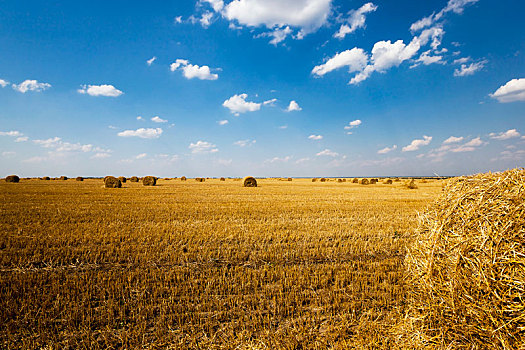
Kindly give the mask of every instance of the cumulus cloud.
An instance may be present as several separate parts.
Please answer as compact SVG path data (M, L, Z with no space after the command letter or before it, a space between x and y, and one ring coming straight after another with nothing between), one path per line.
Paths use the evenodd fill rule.
M510 129L506 131L498 133L490 133L489 135L491 139L500 140L505 140L513 138L517 138L521 136L519 132L518 133L516 129Z
M223 0L201 0L202 2L209 3L211 7L215 10L213 11L220 12L224 8L224 4Z
M427 51L423 52L420 56L416 61L416 63L410 68L412 68L419 65L419 64L428 65L436 63L443 63L442 58L444 57L440 55L431 55L431 49Z
M137 137L147 139L152 139L159 138L163 132L162 128L139 128L135 130L126 130L118 133L117 135L121 137Z
M27 91L40 92L49 89L51 86L51 84L45 83L41 83L36 80L26 80L21 83L17 85L16 83L12 85L13 89L22 93L26 93Z
M178 24L182 23L182 16L178 16L174 18L174 23Z
M104 84L102 85L81 85L81 89L76 90L81 94L87 94L91 96L95 96L116 97L120 96L124 93L113 86L113 85Z
M9 84L9 82L3 79L0 79L0 87L4 88L5 87Z
M339 154L336 152L330 150L330 149L326 149L316 154L316 156L322 156L337 157Z
M397 145L393 145L392 147L386 147L382 149L377 152L379 154L385 154L390 152L396 149L397 149Z
M238 95L236 94L223 102L223 106L229 109L231 113L237 116L242 113L258 111L261 107L261 103L258 103L246 101L246 98L249 96L245 93Z
M323 136L321 135L317 135L313 134L309 136L308 135L308 139L315 140L319 140L323 139Z
M346 130L350 130L359 127L362 123L362 121L358 119L350 122L348 122L350 123L343 128ZM352 132L348 131L347 134L352 134Z
M352 33L356 30L365 26L366 14L373 12L377 10L377 6L370 2L365 4L357 10L352 10L348 12L348 17L345 24L342 24L338 31L334 35L334 37L342 39L348 34Z
M153 63L157 58L158 57L154 56L152 58L146 61L148 66L151 66Z
M14 130L12 131L0 131L0 136L6 136L17 137L24 136L22 135L24 134L19 131Z
M314 67L311 73L318 76L322 76L334 70L344 67L348 67L349 73L360 71L365 68L368 62L368 57L364 50L360 48L352 48L354 49L344 51L335 55L323 64Z
M158 116L155 116L151 118L151 122L152 121L156 123L167 123L168 121L169 120L162 119Z
M462 152L471 152L476 150L477 148L476 147L482 146L484 143L479 136L462 145L452 148L450 148L450 151L455 153Z
M481 61L472 63L468 65L466 64L461 64L460 68L459 69L455 69L454 74L455 77L460 77L472 75L484 68L485 64L489 62L485 60Z
M200 141L200 140L195 143L190 143L189 148L193 154L200 154L215 153L219 151L214 144L211 143L206 141Z
M108 151L108 153L103 152L99 152L97 153L96 153L92 156L89 158L94 159L104 159L110 157L111 155Z
M440 11L429 16L423 18L417 21L411 25L410 30L413 32L418 31L424 28L429 27L442 18L445 14L449 12L453 12L457 14L462 14L466 6L473 4L480 0L449 0L446 6Z
M295 100L291 100L286 110L288 112L297 111L301 111L302 109Z
M227 120L221 120L217 122L218 124L222 126L227 124L230 122Z
M139 121L144 121L143 117L142 116L138 116L135 118Z
M422 139L417 139L413 140L410 144L402 148L403 153L404 152L415 151L419 149L420 147L428 145L431 141L433 137L424 135Z
M21 136L23 137L17 137L15 140L15 142L25 142L29 140L30 139L26 136Z
M219 76L215 73L211 73L210 67L206 65L201 66L189 64L191 63L187 60L183 59L178 59L170 65L170 70L174 71L179 69L182 70L183 76L188 79L196 78L202 80L217 80Z
M55 138L51 138L43 140L37 139L38 140L33 140L34 143L46 148L50 148L55 147L61 142L61 138L57 137L53 137Z
M272 38L269 43L275 45L275 46L279 43L285 40L289 35L293 33L293 30L288 26L280 28L276 28L272 31L271 32L267 32L257 35L256 38L261 37L270 37Z
M451 136L444 141L443 140L443 144L449 144L461 142L464 138L463 137L459 137Z
M233 144L237 146L242 147L250 146L256 143L256 140L253 140L248 139L244 140L240 140L233 143Z
M489 96L497 100L501 103L506 103L520 101L525 101L525 78L519 79L513 79L509 81L504 85L499 87L493 94Z

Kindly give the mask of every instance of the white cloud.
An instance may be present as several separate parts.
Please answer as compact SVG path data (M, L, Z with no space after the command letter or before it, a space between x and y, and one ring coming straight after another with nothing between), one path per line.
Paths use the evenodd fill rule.
M55 138L50 138L45 140L41 140L37 139L38 140L33 140L34 143L39 145L45 148L53 148L58 146L61 142L61 138L57 137L53 137Z
M116 97L120 96L124 93L120 90L116 89L113 85L104 84L102 85L81 85L81 88L76 91L81 94L87 94L91 96L97 96Z
M423 52L417 60L415 66L417 66L420 62L424 65L428 65L436 63L443 63L442 59L443 57L444 56L436 55L430 55L431 49L427 51Z
M339 154L336 152L332 151L328 149L326 149L316 154L316 156L322 156L337 157Z
M293 30L288 26L281 28L275 28L273 31L264 33L261 34L256 36L256 38L261 37L272 37L272 38L269 43L275 45L285 40L289 35L293 33Z
M136 156L135 155L135 159L143 159L147 157L147 153L143 153L139 154Z
M246 98L249 96L245 93L238 95L236 94L223 102L223 106L229 109L233 114L237 116L242 113L258 111L261 107L261 103L258 103L246 101Z
M263 102L263 105L267 106L271 106L271 107L275 106L275 102L277 102L277 100L278 99L274 98Z
M286 157L275 157L271 159L266 160L265 162L268 163L287 162L293 157L289 156L284 156Z
M513 79L509 81L504 85L499 87L493 94L490 94L490 97L496 99L501 103L506 103L520 101L525 101L525 77L520 79Z
M392 147L386 147L382 149L377 152L379 154L385 154L390 152L396 149L397 149L397 145L393 145Z
M308 136L308 139L315 140L319 140L323 139L323 136L321 135L317 135L311 134L313 135Z
M202 80L217 80L219 75L215 73L211 73L210 67L206 65L202 66L194 65L190 64L188 60L182 59L178 59L170 65L170 70L173 71L181 69L184 77L188 79L196 78Z
M198 21L201 25L203 28L207 28L211 23L211 21L213 17L213 13L208 11L204 13L203 13L201 17Z
M234 0L225 6L222 12L223 16L229 20L234 21L243 26L254 27L264 26L269 29L281 28L287 26L299 28L300 32L296 37L299 39L305 35L315 31L326 23L331 11L331 4L332 0L296 0L292 1L274 0Z
M288 126L286 125L281 125L283 126L279 126L279 129L283 130L288 128Z
M217 122L218 124L222 126L227 124L230 122L227 120L221 120Z
M346 21L349 24L343 24L338 31L334 35L334 37L342 39L348 34L352 33L359 28L364 28L366 19L366 14L377 10L377 6L370 2L365 4L357 10L353 10L349 11L348 15L349 15Z
M322 76L332 71L342 67L348 67L349 73L353 72L360 71L365 68L368 62L368 57L363 49L357 48L352 48L354 49L344 51L335 55L323 64L314 67L311 73L318 76Z
M23 136L23 133L22 133L18 131L14 130L12 131L0 131L0 136L5 136L18 137Z
M351 130L351 129L359 127L362 123L362 121L358 119L350 122L349 121L349 125L345 126L344 129L347 130ZM351 134L353 133L349 133L347 134Z
M136 130L126 130L118 133L117 135L123 137L137 137L147 139L152 139L159 138L163 132L162 128L140 128Z
M15 140L15 142L25 142L29 140L29 137L25 136L21 136L23 137L17 137Z
M410 30L413 32L418 31L426 27L430 26L434 23L442 18L445 14L449 12L453 12L457 14L461 14L466 6L473 4L480 0L449 0L446 6L442 10L427 17L422 18L411 25Z
M419 149L421 146L425 146L429 144L431 142L432 138L432 137L424 135L423 138L424 139L416 139L411 142L411 144L404 147L402 149L403 152L415 151Z
M224 4L223 0L202 0L202 2L206 2L210 4L214 10L216 12L220 12L224 8Z
M155 116L151 118L151 122L152 121L156 123L167 123L168 121L169 120L162 119L158 116Z
M43 91L51 87L51 84L45 83L40 83L36 80L26 80L18 85L14 84L12 85L13 89L14 89L22 93L26 93L27 91L31 91L38 92Z
M449 144L461 142L464 138L463 137L459 137L451 136L444 141L443 140L443 144Z
M27 163L40 163L48 160L47 159L46 157L34 156L36 157L27 158L29 159L22 160L22 162Z
M146 61L148 66L151 66L153 63L157 58L158 57L154 56L152 58Z
M516 129L510 129L506 131L498 133L490 133L489 135L491 139L502 140L506 140L512 138L516 138L521 136L519 132L518 133Z
M9 83L9 82L3 79L0 79L0 85L2 88L6 87Z
M188 148L195 154L200 154L215 153L219 151L214 144L210 143L206 141L200 141L200 140L195 143L190 143L189 147Z
M4 151L3 153L2 151L2 156L6 158L11 158L15 156L16 154L16 152L12 151Z
M477 137L466 143L465 144L464 146L471 147L477 147L483 145L483 142L480 137ZM519 137L519 134L518 135Z
M463 58L455 59L453 62L453 64L464 64L468 62L471 58L469 57L461 57Z
M93 159L104 159L110 157L111 155L110 153L102 152L98 152L100 153L96 153L91 157L89 158Z
M242 147L250 146L256 143L256 140L253 140L248 139L244 140L240 140L233 143L233 144L237 146Z
M469 65L463 64L462 63L460 68L459 69L455 69L454 74L455 77L460 77L472 75L476 73L478 71L484 68L485 64L489 61L483 60L481 61L472 63Z
M286 110L288 112L297 111L301 111L302 109L295 100L291 100Z
M136 119L140 121L144 121L143 117L139 116L137 116Z
M182 23L182 16L178 16L174 18L174 23L176 23L178 24Z

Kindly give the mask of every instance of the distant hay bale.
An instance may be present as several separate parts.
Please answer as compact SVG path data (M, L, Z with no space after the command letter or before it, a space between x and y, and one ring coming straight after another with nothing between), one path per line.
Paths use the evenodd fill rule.
M243 182L243 186L246 187L257 187L257 182L255 178L250 176L246 176L248 177L244 177Z
M120 176L122 177L118 177L118 178L121 182L122 183L126 183L127 180L126 177Z
M406 188L411 189L417 189L418 187L414 179L410 179L412 180L407 180L404 185Z
M396 182L400 182L401 180L398 178L396 178L392 181Z
M420 183L427 183L427 180L424 178L420 180Z
M184 176L183 176L179 179L182 181L186 181L188 179Z
M313 182L317 182L317 178L312 178L311 182L312 181Z
M357 178L353 178L352 183L359 183L359 179Z
M220 181L225 181L226 180L223 176L222 178L221 176Z
M500 173L489 173L451 180L437 201L420 218L413 246L409 248L405 261L409 289L408 310L405 320L400 327L401 341L407 343L401 348L450 349L524 349L525 341L525 214L525 170L514 169Z
M340 178L336 180L338 181L336 182L342 183L343 181L344 180Z
M40 179L48 181L50 180L50 177L49 176L45 176Z
M368 179L366 178L363 178L359 179L358 183L362 185L368 185L370 183Z
M137 176L133 176L129 178L130 182L139 182L139 178Z
M383 184L391 184L393 183L392 179L391 179L387 178L389 179L384 179L383 182Z
M84 181L84 178L79 176L78 178L77 176L75 180L78 181Z
M195 181L200 182L205 182L205 178L195 178Z
M326 178L322 178L321 177L320 182L326 182Z
M369 180L370 184L376 184L378 181L378 179L376 178L372 178Z
M104 179L104 187L107 188L121 188L122 186L122 184L120 180L112 176L106 176Z
M142 184L145 186L155 186L157 182L157 178L153 176L145 176L142 180Z
M58 179L61 180L68 180L68 177L66 176L62 176Z
M287 181L292 181L292 178L287 178Z
M5 178L5 180L6 182L11 183L17 183L21 180L20 179L17 175L10 175Z

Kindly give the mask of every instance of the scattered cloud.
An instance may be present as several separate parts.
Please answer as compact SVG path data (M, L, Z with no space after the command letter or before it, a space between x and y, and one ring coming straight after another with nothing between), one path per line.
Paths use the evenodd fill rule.
M139 154L136 156L135 155L135 159L143 159L147 157L147 153L143 153Z
M137 116L136 119L140 121L144 121L143 117L141 116Z
M363 70L366 66L368 62L368 57L364 50L360 48L352 48L354 49L344 51L335 55L323 64L313 67L312 74L319 76L323 76L328 73L334 70L344 67L348 67L349 74L350 73Z
M183 23L182 22L182 16L178 16L174 18L174 23L179 24Z
M266 32L255 36L256 38L263 37L269 37L273 38L268 42L271 44L276 46L279 43L283 42L289 35L293 33L293 30L288 26L280 28L275 28L274 30L270 32Z
M9 82L3 79L0 79L0 87L4 88L5 87L10 84L9 83Z
M48 160L48 158L46 157L37 156L22 160L22 162L27 163L40 163Z
M146 61L148 66L151 66L154 62L154 60L155 62L157 58L158 57L154 56L153 57Z
M224 1L222 0L200 0L203 2L209 3L212 7L215 12L221 12L224 7Z
M288 112L297 111L301 111L302 109L295 100L291 100L286 110Z
M339 154L336 152L330 150L330 149L326 149L316 154L316 156L322 156L337 157Z
M250 146L256 143L256 140L253 140L248 139L244 140L240 140L233 143L233 144L237 146L242 147Z
M162 128L139 128L135 130L126 130L118 133L117 135L123 137L137 137L147 139L152 139L159 138L163 132Z
M268 163L287 162L293 158L290 156L286 156L284 157L276 157L269 159L264 162Z
M95 96L116 97L120 96L124 93L120 90L116 89L113 85L104 84L102 85L81 85L81 88L76 91L81 94L87 94L91 96Z
M416 63L410 67L413 68L421 64L426 65L434 64L437 63L441 64L445 63L442 60L443 56L439 55L431 55L431 50L430 50L423 52L420 56L415 62Z
M151 122L152 121L156 123L167 123L168 121L169 120L162 119L158 116L155 116L151 118Z
M89 158L94 159L103 159L111 157L111 154L108 152L97 152L99 153L95 153L92 157Z
M464 138L463 137L459 137L451 136L444 141L443 140L443 144L449 144L461 142Z
M11 158L15 156L16 154L16 152L12 151L4 151L3 153L2 151L2 156L6 158Z
M242 113L258 111L261 107L261 103L258 103L246 101L246 98L249 96L245 93L238 95L236 94L223 102L223 106L229 109L231 113L237 116Z
M469 57L461 57L463 58L455 59L453 62L453 64L464 64L468 62L471 58Z
M379 154L385 154L390 152L396 149L397 149L397 145L393 145L392 147L386 147L382 149L377 152Z
M517 138L521 136L519 132L518 133L516 129L510 129L506 131L498 133L490 133L489 135L491 139L500 140L505 140L513 138Z
M348 125L343 128L346 130L350 130L359 127L362 123L362 121L358 119L357 120L351 121ZM349 135L353 134L353 132L348 131L347 134Z
M286 125L281 125L283 126L279 126L279 129L283 130L288 128L288 126Z
M200 141L200 140L195 143L190 143L189 148L193 154L202 154L215 153L219 151L214 144L211 143L206 141Z
M34 143L41 146L45 148L50 148L57 147L61 142L61 138L57 137L53 137L55 138L51 138L43 140L37 139L38 140L33 140Z
M410 30L414 32L418 31L424 28L432 26L435 22L440 20L445 14L449 12L453 12L457 14L462 14L465 7L471 4L478 2L480 0L449 0L446 6L440 11L432 14L417 21L411 25Z
M420 147L428 145L431 141L433 137L424 135L422 139L417 139L413 140L410 144L402 148L403 153L404 152L415 151L419 149Z
M25 142L29 140L29 137L25 136L20 136L22 137L17 137L15 140L15 142Z
M216 122L218 123L218 124L222 126L227 124L230 122L227 120L221 120Z
M0 136L4 136L19 137L24 136L22 135L24 134L19 131L14 130L12 131L0 131Z
M17 85L16 83L12 85L13 89L22 93L26 93L27 91L40 92L49 89L52 85L48 83L41 83L36 80L26 80L21 83Z
M348 34L352 33L357 29L365 27L366 14L373 12L377 10L377 6L370 2L365 4L357 10L352 10L348 12L348 17L345 21L346 23L342 24L339 29L334 35L335 38L343 39Z
M525 77L520 79L513 79L509 81L504 85L499 87L494 93L489 95L491 97L497 100L501 103L505 103L521 101L525 101Z
M460 68L454 70L454 76L457 77L469 76L474 74L484 68L485 64L489 62L487 60L483 60L481 61L472 63L468 65L466 64L461 64Z
M271 106L272 107L276 105L274 104L278 101L276 100L278 99L274 98L263 102L263 105L267 106Z
M315 140L319 140L323 139L323 136L321 135L317 135L311 134L313 135L308 136L308 139Z
M178 70L182 70L183 76L188 79L196 78L202 80L217 80L219 76L215 73L211 73L210 67L206 65L201 66L189 64L191 63L187 60L183 59L178 59L170 65L170 69L172 72Z

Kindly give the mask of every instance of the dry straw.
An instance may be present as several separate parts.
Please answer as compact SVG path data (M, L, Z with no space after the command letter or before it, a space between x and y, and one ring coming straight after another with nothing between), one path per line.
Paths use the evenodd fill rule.
M292 181L292 178L287 178L287 181Z
M358 183L362 185L367 185L369 184L369 180L366 178L362 178L358 180Z
M78 181L84 181L84 178L79 176L78 178L77 176L75 180Z
M358 178L354 178L352 181L352 183L359 183L359 179Z
M122 186L122 184L120 180L112 176L106 176L104 179L104 187L107 188L121 188Z
M254 177L246 176L248 177L244 177L243 182L243 186L246 187L257 187L257 182L255 178Z
M320 182L326 182L326 178L322 178L321 177Z
M391 184L393 183L392 179L384 179L383 182L383 184Z
M63 180L68 180L68 177L66 176L62 176L58 179Z
M49 176L46 176L42 177L42 180L46 180L46 181L50 180L50 177Z
M11 183L17 183L21 180L20 179L17 175L10 175L5 178L5 180L6 182Z
M157 178L153 176L145 176L142 181L143 185L146 186L155 186L157 182Z
M410 308L401 329L401 339L405 348L478 349L523 349L525 344L525 170L510 170L502 173L478 175L461 179L451 180L435 204L421 217L414 244L407 254L405 260L410 288Z
M126 183L127 180L126 177L125 177L122 176L118 178L121 182L122 183Z
M139 178L135 176L133 176L129 178L130 182L139 182Z
M179 179L182 181L186 181L188 179L184 176L183 176Z
M411 189L417 189L418 187L414 179L410 179L412 180L407 180L404 185L406 188Z
M313 182L317 182L317 178L312 178L311 182L312 181Z
M370 180L370 184L376 184L378 181L378 179L376 178L371 178Z
M221 176L220 181L225 181L225 179L226 178L222 177Z
M204 182L205 180L205 178L195 178L195 181L200 182Z

